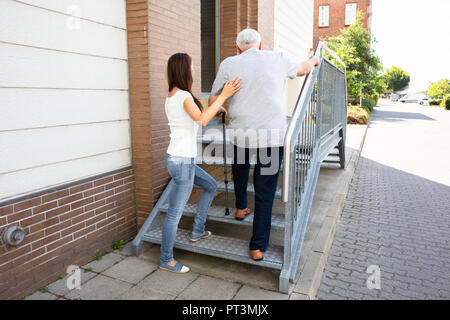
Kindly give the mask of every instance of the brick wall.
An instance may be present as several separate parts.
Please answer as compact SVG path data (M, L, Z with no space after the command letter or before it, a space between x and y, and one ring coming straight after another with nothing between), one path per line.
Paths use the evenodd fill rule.
M0 204L0 232L10 226L22 226L26 232L26 237L24 243L17 247L7 246L2 241L0 247L0 299L16 299L22 296L27 295L57 279L59 275L65 275L68 265L83 265L93 260L95 255L110 250L113 240L132 240L136 233L136 224L134 186L134 171L128 168L87 180L68 185L29 197L25 200L10 201L6 203Z
M346 3L357 3L357 10L365 13L364 26L370 28L371 10L371 4L372 0L315 0L314 11L314 46L315 48L319 40L324 39L331 36L336 36L340 34L340 30L346 27L345 24L345 7ZM326 5L330 5L329 27L318 27L319 6L324 6Z
M258 29L258 0L221 0L221 61L230 56L236 55L236 38L239 32L246 28Z

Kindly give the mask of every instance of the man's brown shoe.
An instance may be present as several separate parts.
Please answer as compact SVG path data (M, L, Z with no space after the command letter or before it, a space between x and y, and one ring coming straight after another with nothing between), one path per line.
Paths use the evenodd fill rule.
M244 209L237 209L235 215L235 219L241 221L245 219L245 217L251 213L251 210L248 208Z
M259 250L250 250L250 256L253 260L258 261L264 260L263 259L264 254L261 250L257 249Z

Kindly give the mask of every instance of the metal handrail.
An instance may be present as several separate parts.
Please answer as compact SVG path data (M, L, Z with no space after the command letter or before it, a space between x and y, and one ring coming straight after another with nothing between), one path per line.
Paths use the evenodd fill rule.
M320 58L320 63L306 78L298 99L285 137L284 146L283 179L282 200L285 204L285 220L283 266L280 275L280 291L289 292L289 282L294 279L300 258L318 178L321 165L334 148L339 148L339 161L333 161L339 163L341 168L345 168L345 139L347 98L346 87L346 65L324 43L320 41L313 55ZM335 60L334 64L324 57L324 53ZM341 65L343 70L338 67L337 62Z
M294 136L294 132L299 131L302 122L300 121L301 116L305 114L308 100L310 98L309 94L302 94L306 91L311 91L312 89L313 80L314 76L310 75L320 68L320 65L307 75L300 93L296 106L292 115L291 120L286 132L284 143L284 152L285 156L284 163L283 186L282 191L282 201L286 203L289 197L289 173L291 161L290 157L294 142L293 138ZM332 51L328 47L324 42L320 41L313 55L322 58L324 50L343 67L345 74L346 66L342 60Z

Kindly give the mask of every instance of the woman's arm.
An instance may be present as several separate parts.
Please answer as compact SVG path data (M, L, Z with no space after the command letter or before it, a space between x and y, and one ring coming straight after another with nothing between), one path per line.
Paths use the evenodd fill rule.
M226 83L221 93L214 102L208 109L202 112L199 109L192 98L187 98L184 102L184 107L186 111L193 120L197 122L200 122L202 126L206 126L217 114L221 109L226 100L232 96L241 89L241 80L236 77L231 81Z

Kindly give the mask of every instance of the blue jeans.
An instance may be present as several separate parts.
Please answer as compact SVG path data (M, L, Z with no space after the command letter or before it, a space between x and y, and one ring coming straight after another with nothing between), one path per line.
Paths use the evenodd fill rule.
M236 209L246 209L248 204L247 201L247 190L250 168L250 159L252 155L256 153L257 157L257 161L254 171L255 203L255 208L253 226L253 234L249 246L250 250L260 250L264 252L268 249L271 228L272 210L277 187L280 170L284 154L284 147L265 148L257 149L239 148L234 146L234 163L232 166L232 170L235 189Z
M193 227L193 233L198 234L202 234L205 230L205 226L208 210L214 198L217 188L217 182L209 174L199 167L195 165L194 158L177 157L166 154L166 166L174 182L174 186L171 192L169 202L169 206L162 232L162 236L161 255L160 259L162 263L168 263L174 260L173 255L173 248L179 223L185 206L191 194L194 185L201 187L204 191L198 203L198 211L195 217Z

